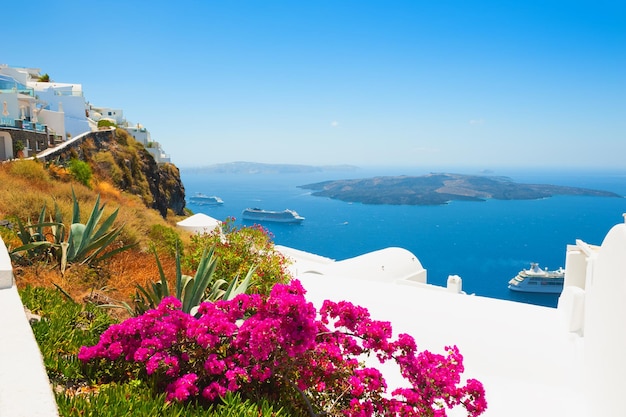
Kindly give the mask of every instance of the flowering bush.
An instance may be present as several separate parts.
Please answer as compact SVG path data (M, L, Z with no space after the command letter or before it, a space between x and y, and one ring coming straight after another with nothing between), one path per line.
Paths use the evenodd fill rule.
M112 361L115 367L140 367L143 373L166 391L168 401L183 401L198 396L212 402L228 392L238 392L250 399L266 399L299 403L302 414L324 412L330 415L361 416L446 416L446 409L461 405L467 410L469 416L478 416L486 410L486 403L482 383L471 378L461 387L462 357L456 347L447 347L445 356L426 351L418 352L414 339L406 334L401 334L393 341L391 323L371 320L368 310L345 301L337 303L325 301L319 312L304 297L304 288L295 280L288 285L277 284L266 299L258 295L241 294L232 300L201 303L197 317L181 312L181 302L172 297L164 299L158 308L110 327L95 346L80 348L79 357L80 361ZM387 384L378 369L364 366L364 355L375 355L380 362L395 361L408 385L387 393Z

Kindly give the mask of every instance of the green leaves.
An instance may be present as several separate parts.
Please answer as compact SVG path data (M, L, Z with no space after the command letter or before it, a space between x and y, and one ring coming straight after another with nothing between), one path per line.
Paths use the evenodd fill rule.
M23 304L35 313L40 315L42 319L32 325L33 333L38 343L49 376L53 384L64 384L69 381L77 382L88 379L81 365L76 358L76 353L82 345L95 343L104 329L108 328L115 321L110 316L91 305L81 305L68 300L67 296L56 290L29 286L19 291Z
M151 417L158 416L181 417L286 417L290 415L281 408L277 408L266 400L261 400L257 402L242 398L240 394L228 392L220 402L209 406L194 402L185 403L173 402L166 402L164 393L155 393L148 385L139 380L133 380L126 383L113 383L99 386L99 390L89 395L75 395L57 394L56 398L60 414L68 417L97 416L122 416L131 415L135 417Z
M71 174L77 181L90 188L90 184L93 174L90 166L87 162L77 159L71 159L68 164L68 167Z
M67 249L64 253L64 259L60 260L62 265L66 262L77 262L91 264L108 258L124 250L128 249L134 245L128 245L105 252L120 234L123 227L117 228L112 227L120 208L116 209L98 228L98 224L103 214L105 205L100 206L100 196L98 196L91 213L86 224L79 223L80 219L80 209L76 197L73 192L74 203L73 220L70 230Z
M168 296L173 295L182 302L182 311L195 315L198 305L204 301L216 301L220 299L227 300L231 299L238 295L246 292L256 267L251 267L244 280L239 283L239 277L235 277L229 282L223 279L214 279L214 275L218 262L214 248L205 249L202 255L194 277L182 273L180 252L177 247L176 256L176 275L174 293L171 292L155 247L153 245L152 250L155 256L161 280L152 283L146 288L138 284L137 286L135 314L139 315L158 306L162 299Z
M17 234L21 241L22 245L11 250L10 255L15 260L26 260L30 261L37 260L46 260L51 254L54 258L58 248L57 243L64 238L64 226L59 220L60 213L58 207L55 203L55 222L51 217L50 222L45 222L46 212L45 204L42 208L37 223L33 224L29 218L25 226L19 218L17 220L19 230ZM52 236L53 240L49 242L46 232L46 228L50 228L50 233Z

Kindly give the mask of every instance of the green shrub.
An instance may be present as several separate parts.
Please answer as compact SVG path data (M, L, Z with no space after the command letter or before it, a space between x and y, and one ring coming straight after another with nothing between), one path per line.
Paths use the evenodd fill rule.
M20 140L19 140L15 142L14 147L14 155L15 157L19 157L23 156L24 145L22 141Z
M148 236L155 245L158 252L163 252L175 258L178 249L183 254L183 243L178 233L172 228L159 224L155 224L150 227Z
M268 231L260 226L245 227L237 228L233 223L233 219L227 219L222 225L222 233L217 229L210 233L192 236L192 241L188 253L183 259L184 266L189 269L196 270L202 255L206 247L213 247L219 260L215 273L216 279L223 279L230 282L234 276L244 277L252 267L256 268L252 276L248 292L253 293L268 294L275 283L286 283L291 279L287 270L287 261L283 255L274 249L274 244Z
M117 127L117 124L113 121L106 119L100 119L97 124L98 128L103 127Z
M68 168L73 178L85 186L90 187L90 183L93 175L91 168L88 163L78 159L71 159L68 164Z

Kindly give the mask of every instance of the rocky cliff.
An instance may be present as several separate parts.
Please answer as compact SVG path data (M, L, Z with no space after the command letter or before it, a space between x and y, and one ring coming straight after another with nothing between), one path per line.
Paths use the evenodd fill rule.
M123 129L110 130L94 132L85 139L70 146L47 158L47 161L62 165L73 158L78 158L89 163L95 176L108 181L118 188L141 197L146 206L157 210L165 218L169 210L178 215L183 215L185 206L185 191L178 168L174 165L169 163L159 165L141 143L139 143Z

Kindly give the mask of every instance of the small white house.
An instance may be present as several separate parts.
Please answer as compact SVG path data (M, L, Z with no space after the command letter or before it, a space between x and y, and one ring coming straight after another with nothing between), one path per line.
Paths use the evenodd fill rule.
M122 109L118 109L106 107L98 107L90 105L88 109L88 114L91 119L97 122L102 119L107 119L115 122L118 126L122 126L126 124L126 121Z
M209 233L216 229L221 229L221 223L220 221L202 213L197 213L179 222L177 222L177 226L182 229L188 231L192 233L201 234Z

